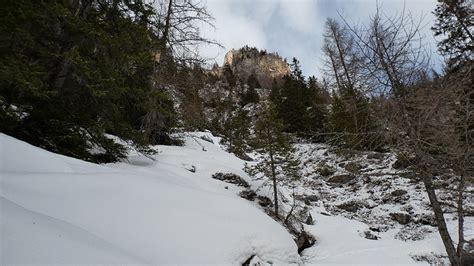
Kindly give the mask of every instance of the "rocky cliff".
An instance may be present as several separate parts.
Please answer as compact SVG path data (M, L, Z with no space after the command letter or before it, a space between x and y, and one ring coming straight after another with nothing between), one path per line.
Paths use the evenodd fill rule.
M290 73L290 69L288 63L277 54L275 53L269 53L263 50L259 50L257 49L246 46L237 50L233 49L226 53L223 66L228 65L236 76L241 80L245 82L253 74L263 88L271 88L274 81L281 82L282 78Z

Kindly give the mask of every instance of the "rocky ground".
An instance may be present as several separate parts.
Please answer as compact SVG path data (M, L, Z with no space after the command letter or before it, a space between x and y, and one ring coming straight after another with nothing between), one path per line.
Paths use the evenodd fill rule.
M421 246L436 241L439 249L432 252L409 252L412 260L438 265L448 263L438 239L437 228L423 184L418 176L411 171L409 166L399 161L393 153L363 152L333 148L323 144L300 143L295 145L298 156L301 160L302 178L295 184L281 183L280 190L282 209L289 213L293 205L298 205L294 213L297 218L289 227L303 230L316 222L324 216L339 216L360 222L367 226L358 233L360 237L375 241L390 238L395 241ZM256 203L260 207L271 213L271 189L264 179L249 181L250 185L245 184L240 196ZM457 221L454 206L454 197L452 190L456 184L453 179L436 177L439 199L444 203L448 223L454 225ZM465 202L468 218L466 224L468 233L473 220L473 187L468 187ZM474 236L467 233L466 237L472 244ZM313 239L318 246L318 234Z

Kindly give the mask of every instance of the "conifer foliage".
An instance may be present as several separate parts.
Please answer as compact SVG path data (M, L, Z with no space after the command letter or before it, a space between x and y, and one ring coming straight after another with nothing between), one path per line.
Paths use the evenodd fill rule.
M151 87L150 77L154 69L152 49L156 35L152 29L154 8L143 1L116 1L94 0L59 1L7 0L1 4L0 32L2 37L0 43L0 131L41 147L70 156L97 162L114 161L124 156L124 148L110 139L106 134L111 134L131 142L145 152L147 141L140 129L141 119L146 112L145 98L150 97ZM173 107L167 95L153 91L158 102L165 103L162 107L162 112L171 112Z
M308 80L303 76L299 61L294 57L290 66L291 70L291 74L284 77L283 82L281 86L275 85L271 90L270 98L275 105L277 110L278 116L284 123L284 132L295 133L302 135L320 133L324 131L327 118L327 110L325 100L324 90L318 84L314 77L310 77Z
M284 128L283 122L278 118L275 106L270 102L263 105L255 125L255 131L253 145L256 150L264 156L256 165L247 165L245 169L251 176L259 176L263 175L271 180L274 198L274 212L277 218L280 218L278 199L278 182L291 182L299 177L299 163L298 159L294 157L293 150L288 140L288 136L283 132Z

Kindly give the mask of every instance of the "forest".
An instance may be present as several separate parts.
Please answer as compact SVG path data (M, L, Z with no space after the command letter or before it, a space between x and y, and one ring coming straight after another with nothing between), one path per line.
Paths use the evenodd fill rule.
M220 65L200 54L199 47L206 45L228 50L220 42L202 35L202 25L213 27L215 20L203 1L178 0L135 1L131 0L65 0L61 1L5 0L0 6L0 132L45 150L84 161L107 166L130 161L130 150L151 161L166 160L163 150L187 147L190 134L196 142L217 141L225 151L243 162L242 174L268 188L266 196L245 189L239 196L248 200L258 199L265 213L288 230L297 243L299 253L319 240L302 226L311 215L298 196L298 190L307 185L305 174L309 169L304 162L311 153L301 150L301 144L322 145L337 154L378 154L393 156L392 168L404 169L418 180L445 252L445 262L451 265L472 265L474 261L474 240L468 232L474 212L474 83L473 62L474 7L470 0L439 0L434 10L435 21L428 25L436 38L437 52L444 60L441 69L433 69L432 56L421 30L426 22L407 9L397 15L388 15L378 6L365 23L354 23L342 15L326 19L322 39L321 76L305 76L298 58L284 58L275 51L267 51L261 47L236 47L227 53L224 64ZM316 166L318 178L334 177L339 168L335 162ZM7 178L1 196L13 201L15 197ZM6 158L12 155L2 150L2 174L8 175L10 167ZM216 178L235 184L247 181L221 173ZM444 181L449 187L450 202L440 192ZM195 137L192 132L207 132L215 137ZM362 168L350 172L356 176L362 175ZM449 229L451 223L455 223L456 233Z

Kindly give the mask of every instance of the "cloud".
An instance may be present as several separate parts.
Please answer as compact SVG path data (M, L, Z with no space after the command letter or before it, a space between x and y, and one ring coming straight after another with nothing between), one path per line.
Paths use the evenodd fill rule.
M273 12L274 8L270 8L264 5L256 5L257 9L253 9L254 14L245 12L245 8L251 7L251 5L237 5L242 2L235 1L207 0L207 6L208 10L215 18L214 24L215 28L205 27L202 31L203 35L216 40L225 47L225 51L214 46L205 46L200 49L203 56L210 58L216 58L219 64L225 52L233 48L239 48L245 45L260 47L266 47L267 43L267 35L264 31L263 27L266 20L263 16L258 16L258 12ZM247 2L252 3L248 1L242 1L243 3Z
M317 1L307 0L280 0L279 7L279 11L281 15L285 22L287 22L288 26L294 30L303 32L308 33L314 32L314 27L318 24L319 20L318 15L318 8Z
M376 0L207 0L207 7L210 13L216 18L215 23L216 29L206 28L202 31L204 35L221 42L225 49L209 46L201 48L201 52L205 57L216 58L217 63L222 64L223 58L226 51L232 48L239 48L245 45L253 46L272 52L276 52L290 60L295 55L301 62L304 75L320 75L320 68L322 55L321 48L326 17L339 18L338 11L342 12L350 22L363 23L375 12ZM406 9L418 17L422 11L426 16L426 23L433 23L434 17L430 12L435 8L436 0L378 0L383 11L390 14L401 13L405 2ZM428 25L423 32L427 37L426 41L434 48L434 39Z

